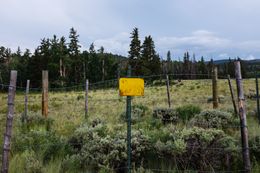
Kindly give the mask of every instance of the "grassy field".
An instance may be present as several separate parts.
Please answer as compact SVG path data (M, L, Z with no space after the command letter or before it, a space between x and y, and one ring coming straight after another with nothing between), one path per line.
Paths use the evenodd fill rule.
M90 88L89 99L89 112L86 121L85 116L85 93L80 91L58 92L49 92L49 117L53 120L52 131L54 131L56 135L65 140L66 140L73 135L76 129L86 122L91 122L97 119L107 123L107 134L112 134L118 131L126 131L126 123L122 120L126 107L126 97L119 97L119 92L117 88L111 89L106 89L94 90ZM183 80L180 82L171 83L170 92L172 107L174 108L189 104L198 106L203 110L212 109L212 104L211 100L212 96L212 90L211 80ZM161 108L168 108L166 85L147 85L145 88L145 95L142 97L132 97L132 105L142 105L148 108L144 116L141 117L139 121L132 126L133 129L143 129L148 135L153 129L153 125L148 123L153 119L152 115L154 109ZM260 133L260 129L256 115L256 99L250 99L246 97L246 102L249 137L258 136ZM219 109L224 111L231 112L233 111L233 106L231 100L229 88L227 81L222 79L218 81L218 88L220 100ZM21 123L20 119L24 110L24 93L20 91L16 93L15 104L14 136L19 134L21 131ZM2 147L3 134L5 126L7 105L6 106L7 94L3 92L0 95L0 143ZM32 115L41 114L41 94L36 92L29 94L29 114ZM56 172L61 168L61 158L45 164L41 170L43 172ZM245 95L249 97L255 93L255 83L254 79L247 79L243 81ZM16 153L11 152L11 167L16 167L18 162ZM240 130L238 129L231 134L239 138L240 134ZM185 124L181 123L176 125L175 128L184 128ZM232 81L232 83L236 93L235 81ZM11 172L16 172L17 169L11 168ZM258 169L256 164L253 169Z

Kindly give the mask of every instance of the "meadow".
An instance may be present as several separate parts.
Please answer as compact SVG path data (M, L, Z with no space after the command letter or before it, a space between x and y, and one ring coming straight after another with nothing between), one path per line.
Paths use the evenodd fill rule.
M146 85L144 97L132 97L132 123L133 171L138 172L204 172L243 170L240 137L240 131L238 117L234 115L228 83L225 79L218 79L219 107L217 111L212 110L212 85L210 79L201 79L199 80L183 80L179 82L172 79L170 85L171 109L168 108L167 95L165 81L155 81ZM79 90L65 91L50 89L49 96L49 114L47 119L41 116L41 92L31 90L29 97L29 108L27 123L20 121L24 111L24 92L18 88L15 100L15 116L13 130L12 147L10 157L10 173L35 172L43 173L60 172L122 172L126 170L126 123L125 118L126 98L119 96L118 87L96 88L94 83L90 86L89 99L89 112L85 118L85 92ZM260 147L256 144L260 143L260 130L256 113L255 84L255 79L247 79L243 80L246 104L252 166L253 172L259 172L259 164ZM0 94L0 141L1 147L5 127L7 104L7 92L3 90ZM205 120L203 114L214 118ZM232 83L236 94L236 87L234 79ZM189 144L196 144L195 148ZM232 159L223 159L227 156ZM98 86L106 86L102 83ZM217 158L214 161L213 156Z

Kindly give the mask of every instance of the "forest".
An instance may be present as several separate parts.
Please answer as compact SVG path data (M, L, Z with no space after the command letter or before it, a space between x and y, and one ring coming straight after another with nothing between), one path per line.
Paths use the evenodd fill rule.
M211 71L213 64L219 66L219 75L223 78L229 74L234 78L234 67L233 62L238 59L241 60L243 77L254 77L255 71L260 66L255 63L252 64L237 57L222 61L214 61L214 57L206 62L204 57L197 58L194 53L192 56L188 51L184 53L184 57L173 57L171 51L169 50L166 57L161 57L156 51L155 44L151 35L146 36L143 42L139 39L139 33L138 28L134 28L130 36L130 48L127 57L106 52L104 47L96 48L93 42L89 47L89 50L82 50L79 40L79 35L75 29L71 27L68 39L63 36L59 38L55 35L51 38L45 38L41 39L40 44L35 50L26 49L23 53L19 47L14 51L3 46L0 47L0 83L7 83L9 79L9 71L13 69L18 71L17 85L21 87L25 85L26 80L30 78L32 87L39 87L41 84L41 76L42 70L49 70L49 79L51 87L62 87L71 86L84 83L87 78L92 83L111 79L115 79L125 75L129 64L131 67L133 76L143 76L167 74L176 74L180 76L182 74L181 78L187 79L202 78L210 78Z

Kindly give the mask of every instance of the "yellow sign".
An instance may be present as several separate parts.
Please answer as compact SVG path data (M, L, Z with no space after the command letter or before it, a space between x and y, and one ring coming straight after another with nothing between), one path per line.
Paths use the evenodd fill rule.
M144 94L144 79L138 78L120 78L119 83L119 88L120 96L143 96Z

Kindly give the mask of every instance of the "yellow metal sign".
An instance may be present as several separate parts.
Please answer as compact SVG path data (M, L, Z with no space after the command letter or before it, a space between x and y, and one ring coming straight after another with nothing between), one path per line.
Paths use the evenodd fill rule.
M120 96L143 96L144 94L144 79L138 78L120 78L119 83L119 88Z

